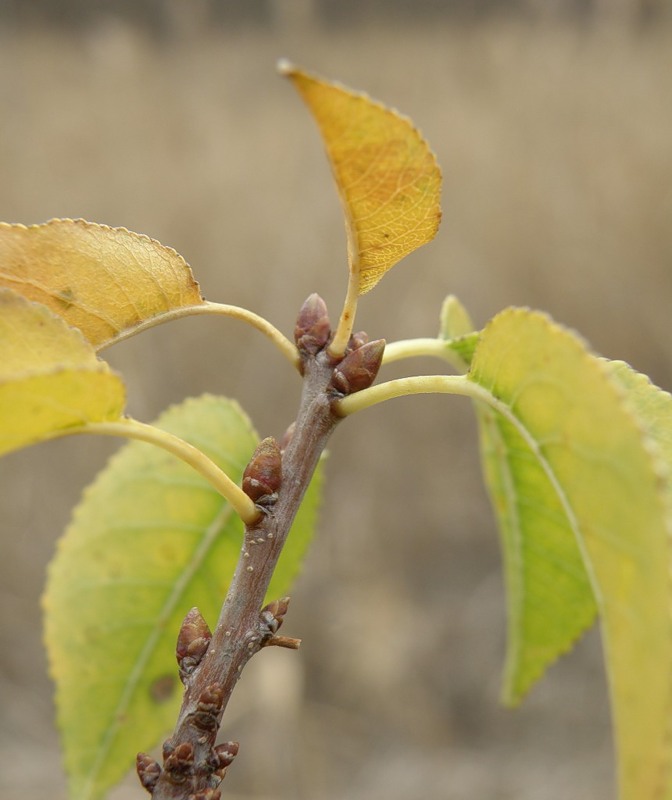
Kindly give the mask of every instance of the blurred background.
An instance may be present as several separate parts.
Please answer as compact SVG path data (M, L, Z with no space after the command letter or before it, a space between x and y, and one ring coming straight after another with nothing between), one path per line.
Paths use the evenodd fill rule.
M345 284L345 246L340 208L314 126L291 87L274 74L280 56L365 91L411 116L430 141L445 172L444 219L438 239L397 266L361 304L357 327L389 340L435 334L441 301L449 291L459 295L479 326L507 304L537 306L583 334L597 352L628 361L666 389L672 387L672 22L668 0L105 0L0 0L0 219L28 224L58 217L82 217L143 232L178 250L190 262L207 298L249 307L291 334L296 313L307 294L318 290L337 317ZM615 794L608 710L599 637L594 631L539 684L519 711L504 710L497 704L505 642L504 600L497 535L480 475L474 423L468 403L460 398L405 398L359 415L338 430L332 444L321 524L283 632L304 638L301 652L263 652L247 668L221 735L241 741L241 752L223 786L225 797L254 800L468 800L612 800ZM118 444L93 439L52 442L0 460L0 798L64 800L65 790L41 637L40 598L47 563L80 493ZM130 413L149 421L169 404L209 390L238 398L262 435L280 435L294 415L299 382L263 337L231 320L196 318L151 331L105 353L128 382ZM385 377L436 370L435 362L386 367ZM133 777L112 793L113 800L143 796Z

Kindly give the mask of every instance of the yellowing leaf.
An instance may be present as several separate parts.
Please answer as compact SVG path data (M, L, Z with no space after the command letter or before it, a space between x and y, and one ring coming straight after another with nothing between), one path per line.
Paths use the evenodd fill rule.
M394 264L411 252L432 239L438 229L441 214L440 207L441 174L434 155L425 141L409 119L362 94L354 92L340 85L324 81L283 62L279 67L293 82L314 116L322 136L345 211L350 268L358 282L359 295L369 291Z
M239 555L244 529L239 517L205 479L181 461L162 450L141 442L130 442L116 454L85 493L50 565L44 602L46 641L51 669L57 687L56 700L72 800L98 799L130 769L136 752L152 750L174 725L182 695L175 657L176 639L182 620L191 607L197 606L213 630ZM188 400L164 413L155 424L200 448L235 481L239 481L258 440L247 416L234 401L208 395ZM285 595L301 563L313 531L321 481L318 472L306 493L268 591L272 600Z
M87 423L114 420L121 416L125 400L124 386L119 377L97 358L93 349L83 336L43 306L31 302L7 289L0 289L0 455Z
M520 513L527 524L510 528L525 541L517 542L514 557L538 564L536 577L525 566L519 578L518 602L523 603L520 636L527 635L525 621L547 613L546 626L557 626L561 637L566 637L566 614L589 618L591 600L582 601L579 582L570 609L558 609L552 594L566 592L568 579L577 570L572 545L566 538L573 533L593 590L600 615L616 736L620 800L658 800L669 790L672 642L670 554L671 513L669 455L669 429L672 424L672 400L628 375L616 376L614 369L587 352L580 340L539 313L511 309L497 316L482 332L468 379L479 386L500 418L488 448L501 447L499 454L488 453L491 471L499 462L501 475L494 480L495 503L499 497L506 514ZM668 440L659 444L654 430L663 423L668 431Z
M188 265L175 251L143 235L133 233L123 228L112 228L82 220L56 219L41 225L0 224L0 286L11 288L29 299L42 303L81 331L95 347L105 346L142 323L175 310L201 304L203 300Z

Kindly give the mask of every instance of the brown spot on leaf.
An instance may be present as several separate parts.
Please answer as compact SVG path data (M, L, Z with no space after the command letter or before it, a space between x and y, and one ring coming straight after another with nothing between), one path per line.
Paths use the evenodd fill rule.
M173 696L177 683L176 677L172 675L164 675L154 680L150 687L150 694L153 700L158 704L165 703Z

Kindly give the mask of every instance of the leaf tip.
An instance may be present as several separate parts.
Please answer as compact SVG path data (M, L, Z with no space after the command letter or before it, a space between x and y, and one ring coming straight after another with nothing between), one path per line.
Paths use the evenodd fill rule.
M296 65L292 63L289 59L283 57L279 59L276 63L276 69L279 75L286 77L291 77L298 69Z

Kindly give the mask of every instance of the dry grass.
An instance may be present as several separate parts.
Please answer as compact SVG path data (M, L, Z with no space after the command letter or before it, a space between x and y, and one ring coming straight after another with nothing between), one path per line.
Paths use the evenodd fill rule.
M0 48L0 219L29 222L56 216L82 216L148 233L178 249L192 264L209 298L250 306L289 331L303 297L318 289L336 313L344 283L343 240L338 207L315 132L291 90L274 76L273 63L281 54L359 87L409 113L432 141L446 174L444 226L438 241L396 268L362 305L360 327L389 339L433 333L440 303L448 291L458 293L480 323L511 302L541 307L582 332L600 352L629 360L664 386L672 386L669 307L672 292L672 42L662 33L640 38L616 31L577 31L501 24L480 28L389 29L381 24L359 32L292 30L185 38L161 51L130 31L110 25L78 40L38 33L3 38ZM457 399L407 399L353 419L334 440L321 532L295 594L288 632L305 638L301 654L265 653L243 679L228 734L242 740L241 754L227 781L230 797L377 800L612 798L610 738L598 640L592 635L512 714L496 706L505 632L496 535L480 480L469 408ZM0 461L0 628L4 642L0 659L0 797L64 798L40 633L38 598L54 541L82 487L111 450L108 442L62 441ZM222 321L192 320L150 333L109 353L131 385L131 412L149 420L170 402L207 390L239 397L263 434L281 434L296 402L297 382L259 336ZM115 792L116 800L138 796L134 787Z

